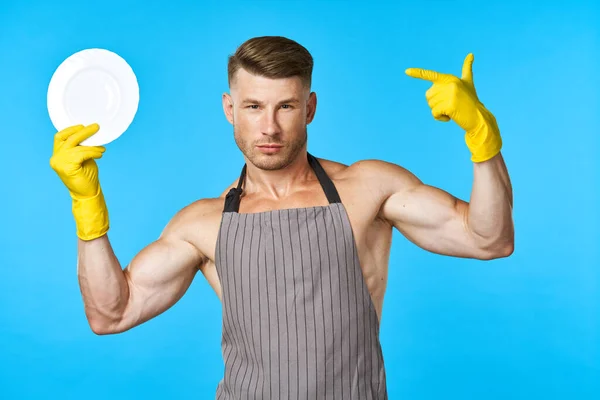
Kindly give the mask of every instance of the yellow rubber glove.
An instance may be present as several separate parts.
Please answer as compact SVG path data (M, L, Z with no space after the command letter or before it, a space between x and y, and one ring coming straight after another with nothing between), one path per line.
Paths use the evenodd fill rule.
M50 159L50 164L69 191L72 201L72 211L75 218L77 236L83 240L92 240L105 234L109 228L108 212L103 194L99 183L98 168L94 159L100 159L106 148L100 146L79 146L81 142L96 133L99 129L98 124L93 124L86 127L79 125L67 128L55 134L54 141L53 155Z
M482 162L490 159L499 153L502 147L502 141L496 119L484 106L479 100L474 86L472 68L474 57L470 52L464 60L461 78L448 74L416 68L409 68L405 71L408 76L429 81L433 83L432 87L426 92L426 97L435 119L446 122L452 119L465 131L465 141L472 155L470 159L474 162Z

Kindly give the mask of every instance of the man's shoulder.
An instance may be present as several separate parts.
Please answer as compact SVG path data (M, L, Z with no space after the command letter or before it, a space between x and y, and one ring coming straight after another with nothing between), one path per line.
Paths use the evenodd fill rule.
M359 190L364 195L365 191L369 191L374 195L384 198L399 191L413 187L421 183L419 179L406 168L391 162L379 159L362 159L349 164L344 168L339 170L337 174L331 177L335 180L347 182L351 186Z
M210 238L216 235L220 223L224 199L214 198L202 198L196 200L180 209L173 215L161 233L161 238L178 242L186 242L192 245L203 254L210 254L211 246L211 242Z
M323 158L315 157L328 175L335 180L336 176L343 175L349 166L341 162Z
M405 168L397 164L387 161L379 159L361 159L347 165L339 163L327 161L340 166L334 169L334 172L338 173L341 177L355 178L376 181L392 178L399 178L408 177L413 174Z
M387 172L393 164L382 160L374 159L363 159L348 163L344 163L334 160L316 157L321 165L330 177L339 179L367 177L375 175Z
M197 229L198 225L204 225L211 222L220 216L224 203L224 199L216 198L203 198L196 200L178 210L168 223L167 231L175 232L175 231L183 233L189 230L193 231Z
M187 205L182 208L177 214L184 216L186 218L194 218L194 219L206 216L211 216L216 213L220 213L224 205L224 198L218 197L212 198L204 198L198 199Z

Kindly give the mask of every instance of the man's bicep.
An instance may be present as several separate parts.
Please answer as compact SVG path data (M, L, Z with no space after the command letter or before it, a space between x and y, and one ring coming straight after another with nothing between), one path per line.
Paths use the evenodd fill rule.
M439 254L459 257L476 258L488 258L488 254L478 247L474 236L468 229L467 221L468 213L468 203L441 189L423 183L410 172L399 167L394 170L387 172L393 174L388 177L386 191L386 196L381 208L381 216L395 227L409 240L423 249Z
M150 292L160 291L164 294L169 293L172 288L181 286L181 282L185 280L189 276L194 274L198 269L201 258L199 254L191 244L181 240L176 240L169 238L160 238L139 252L125 269L131 284L138 290Z
M122 323L130 327L138 325L162 313L174 305L186 292L205 259L196 247L184 239L178 234L176 221L169 224L159 239L147 246L134 257L124 271L129 285L129 300L124 314Z
M421 184L406 191L400 191L389 196L382 206L382 216L402 233L407 239L426 250L445 255L468 256L469 251L468 240L462 215L461 208L466 207L466 203L437 188Z

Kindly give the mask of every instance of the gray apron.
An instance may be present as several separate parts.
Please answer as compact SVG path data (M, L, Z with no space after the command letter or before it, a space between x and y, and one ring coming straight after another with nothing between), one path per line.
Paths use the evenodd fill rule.
M334 185L315 157L308 153L308 159L329 201L329 205L275 210L255 213L238 213L246 165L242 169L237 188L232 188L227 194L216 246L215 264L222 288L222 353L224 361L224 375L216 390L216 400L232 399L379 400L387 399L386 377L379 335L379 324L376 312L362 274L350 221Z

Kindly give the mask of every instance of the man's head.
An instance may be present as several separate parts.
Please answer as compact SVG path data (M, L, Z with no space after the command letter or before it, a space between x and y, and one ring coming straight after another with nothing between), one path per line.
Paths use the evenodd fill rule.
M235 141L242 152L251 163L260 169L269 170L281 169L292 163L306 146L307 138L307 126L313 119L316 107L316 93L310 93L313 64L312 56L304 47L289 39L277 36L254 37L243 43L229 59L228 68L228 77L230 94L223 94L223 107L228 120L233 124ZM279 150L268 154L258 146L265 144L274 144L282 146Z

